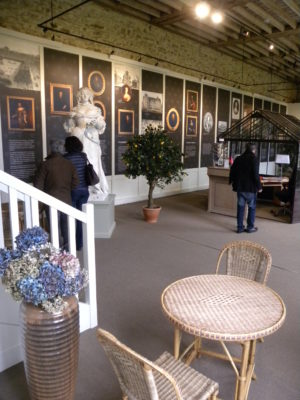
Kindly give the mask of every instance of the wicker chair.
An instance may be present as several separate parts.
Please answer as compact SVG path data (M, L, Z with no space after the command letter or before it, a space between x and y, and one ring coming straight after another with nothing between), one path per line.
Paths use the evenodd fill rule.
M224 266L227 275L238 276L259 282L265 285L271 269L272 259L271 255L267 249L261 245L250 241L235 241L225 244L219 255L216 270L216 274L219 274ZM223 261L225 261L225 266L223 262Z
M135 352L120 342L110 333L101 329L97 330L98 339L103 347L113 367L115 373L119 381L123 396L123 400L168 400L209 399L215 400L218 393L219 385L190 367L177 360L166 351L153 363Z

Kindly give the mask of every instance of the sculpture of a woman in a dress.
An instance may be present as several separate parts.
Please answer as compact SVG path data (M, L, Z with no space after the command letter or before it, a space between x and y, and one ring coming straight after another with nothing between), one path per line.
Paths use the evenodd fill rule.
M93 166L101 181L97 185L89 187L90 195L90 200L96 200L105 197L109 191L109 187L102 167L101 158L101 151L99 135L103 134L106 128L106 124L100 109L93 104L93 93L89 88L85 87L79 89L76 96L77 100L77 105L72 110L71 117L64 125L65 130L70 134L79 138L83 144L83 150L87 155L88 159Z

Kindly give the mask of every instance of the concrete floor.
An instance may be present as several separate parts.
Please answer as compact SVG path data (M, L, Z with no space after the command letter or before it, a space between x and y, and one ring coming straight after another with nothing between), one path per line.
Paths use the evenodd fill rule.
M252 382L248 400L294 400L300 398L300 383L299 378L300 362L299 353L300 323L299 306L300 294L299 290L300 280L300 224L287 224L272 220L257 218L258 232L252 234L244 233L237 235L235 231L236 219L206 212L207 197L206 192L194 192L155 200L162 208L158 223L153 225L145 223L142 218L141 208L144 203L135 203L116 207L116 229L110 239L96 239L98 311L98 325L110 331L125 343L153 361L164 349L172 352L173 338L172 326L162 313L160 302L160 296L164 288L173 281L189 275L214 273L219 251L225 243L234 240L246 239L260 243L269 249L273 260L268 285L281 295L286 305L287 315L285 323L276 333L265 338L264 343L258 344L255 369L258 379ZM122 398L119 386L111 367L96 339L96 329L81 333L79 368L75 400L114 400ZM192 366L220 383L220 399L233 399L235 376L231 366L226 362L204 357L194 362ZM0 400L29 400L24 373L23 365L19 364L0 374ZM215 348L219 345L210 341L209 345ZM188 342L187 334L183 341Z

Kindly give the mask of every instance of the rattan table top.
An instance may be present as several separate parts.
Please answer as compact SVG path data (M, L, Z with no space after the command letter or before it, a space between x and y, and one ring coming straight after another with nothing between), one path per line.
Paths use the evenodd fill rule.
M271 334L281 327L285 319L286 312L284 303L278 294L268 287L254 281L233 276L221 275L200 275L182 279L171 284L163 291L161 299L163 310L172 323L184 331L200 337L216 340L235 341L254 340Z

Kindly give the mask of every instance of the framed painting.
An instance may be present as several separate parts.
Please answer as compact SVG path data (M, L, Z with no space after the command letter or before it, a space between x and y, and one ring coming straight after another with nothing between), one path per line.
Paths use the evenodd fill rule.
M187 111L192 111L196 112L198 109L198 92L196 91L191 90L187 90L187 94L186 107Z
M232 101L232 120L236 120L240 119L240 99L238 98L234 98L233 96Z
M134 134L134 111L132 110L119 109L118 112L118 134L121 135L125 135Z
M178 112L175 108L171 108L168 112L166 118L166 122L167 126L170 131L176 131L177 127L178 128L180 121L179 113Z
M68 115L71 111L73 107L73 90L72 85L61 84L55 83L50 83L50 108L51 114Z
M186 119L186 136L197 136L197 117L195 116L190 116L188 115Z
M93 102L95 106L97 106L101 111L101 113L104 119L106 119L106 109L104 104L102 104L104 103L98 100L94 100L94 102Z
M127 103L130 102L132 96L132 92L131 88L128 84L124 84L126 85L123 85L121 90L122 94L122 101L127 102Z
M105 79L105 78L102 72L98 71L93 71L89 74L88 79L88 87L92 90L95 95L99 95L98 96L103 94L105 90L105 84L106 86Z
M35 131L35 103L34 98L29 97L7 96L7 110L8 130L19 131Z

